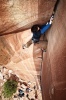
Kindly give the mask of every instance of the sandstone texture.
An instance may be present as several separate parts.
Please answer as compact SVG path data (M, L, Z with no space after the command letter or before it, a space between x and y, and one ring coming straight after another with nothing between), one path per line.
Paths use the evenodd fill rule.
M6 66L8 68L12 70L18 75L23 79L27 81L29 80L34 81L37 79L38 82L38 77L40 80L40 72L42 60L42 52L41 48L37 47L37 45L32 45L28 48L24 50L22 49L22 45L26 43L32 36L30 29L33 24L42 24L46 22L50 17L52 13L54 5L56 0L53 1L53 0L35 0L7 0L9 1L5 0L6 1L1 0L0 5L0 65ZM26 30L27 29L29 30Z
M43 54L44 59L43 60L42 75L42 86L43 96L43 100L66 100L66 95L65 97L66 91L66 22L65 24L66 16L65 18L66 14L65 10L66 8L66 2L65 0L61 1L63 0L60 0L55 16L53 24L51 28L47 33L48 44L47 51L47 52Z
M46 52L42 52L41 47L40 49L37 45L33 45L33 43L29 48L23 49L22 50L22 45L28 42L32 36L32 34L30 28L35 24L42 24L48 21L50 17L53 11L53 10L56 0L0 0L0 65L4 66L8 69L13 70L14 73L23 80L34 82L36 82L38 88L39 88L40 80L40 74L41 76L41 80L42 94L43 100L66 100L66 69L65 71L66 63L66 21L65 23L66 15L66 10L65 12L66 6L66 1L64 0L60 0L54 19L52 27L50 28L46 34L46 35L48 42L47 50ZM42 58L43 56L43 60ZM43 40L43 37L42 38Z

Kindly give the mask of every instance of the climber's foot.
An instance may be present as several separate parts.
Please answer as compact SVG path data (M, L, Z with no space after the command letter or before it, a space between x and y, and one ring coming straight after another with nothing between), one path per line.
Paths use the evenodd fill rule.
M22 47L23 49L27 48L27 44L23 44Z

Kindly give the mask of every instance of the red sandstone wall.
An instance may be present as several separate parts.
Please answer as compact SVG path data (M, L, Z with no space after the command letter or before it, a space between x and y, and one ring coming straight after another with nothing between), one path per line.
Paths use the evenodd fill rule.
M56 0L49 0L51 1L47 0L14 0L16 1L12 0L4 0L6 1L0 0L0 35L2 34L9 33L7 34L12 33L13 33L25 30L25 29L30 28L33 24L38 23L42 23L40 24L44 23L47 19L49 19L50 16L52 12L53 8L54 5Z
M56 12L53 24L51 28L47 34L48 44L47 51L48 52L44 53L44 58L42 70L42 88L43 100L66 100L66 21L65 23L66 19L66 0L61 1L63 0L61 0L58 7L57 12Z
M32 34L31 33L30 29L29 30L21 31L28 28L29 28L34 24L37 23L41 23L41 24L47 21L51 15L52 13L53 8L56 0L25 0L1 0L0 3L0 65L4 65L5 67L5 64L8 69L12 69L13 70L15 74L19 75L19 77L27 81L27 80L36 81L36 78L38 81L37 75L40 79L40 75L41 63L42 62L40 57L42 56L42 52L41 49L36 46L35 47L32 45L27 49L23 50L22 47L22 45L28 41L31 37ZM4 36L1 36L2 35Z
M36 81L38 75L39 76L40 76L40 72L41 66L40 68L41 61L42 60L37 58L40 57L41 57L41 50L36 47L34 48L32 44L31 47L25 50L22 49L22 44L26 42L30 39L31 35L31 34L30 30L22 32L21 31L25 29L30 28L33 24L37 23L41 23L41 24L48 20L51 14L56 0L24 0L22 3L22 0L13 0L9 0L7 3L7 0L3 1L4 0L0 0L0 35L7 34L7 32L9 35L0 36L0 65L6 65L7 68L11 69L23 79L26 80ZM66 11L65 13L66 5L66 1L64 0L63 1L61 0L57 11L55 17L52 27L47 34L48 43L47 52L43 54L44 58L44 60L42 70L42 88L43 100L66 100L66 78L66 69L65 71L66 63L66 22L65 24L66 16ZM11 36L9 33L13 33ZM15 33L17 34L14 34Z
M3 64L8 64L6 63L10 62L11 58L15 53L17 50L21 48L21 44L24 43L25 43L25 38L27 42L28 41L31 34L31 33L28 29L28 32L22 32L22 28L23 30L29 28L35 23L41 23L41 24L45 22L48 18L49 19L50 16L52 12L53 8L54 5L56 0L52 1L54 0L47 1L49 0L38 0L40 1L36 0L26 0L28 1L24 0L23 1L17 0L15 1L11 0L7 0L9 1L5 0L5 1L1 0L0 3L0 62L1 66ZM10 34L10 33L14 35L3 35L4 34ZM28 39L27 41L26 36ZM25 33L26 33L28 34L26 35ZM1 36L2 34L3 36ZM30 36L29 36L27 35L30 35ZM16 45L17 43L17 47ZM21 35L18 35L19 34ZM24 53L23 54L24 56Z

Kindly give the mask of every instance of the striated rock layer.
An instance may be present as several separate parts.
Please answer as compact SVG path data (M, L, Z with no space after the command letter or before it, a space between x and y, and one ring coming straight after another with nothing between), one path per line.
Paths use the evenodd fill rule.
M28 28L31 28L32 25L36 23L41 23L41 24L47 21L47 18L48 20L51 14L56 0L49 0L51 1L47 0L14 0L16 1L12 0L1 0L0 3L0 35L5 34L6 32L6 34L18 32L24 30Z
M30 29L32 25L38 23L38 24L42 24L46 22L50 17L52 13L54 5L56 1L57 0L7 0L0 0L0 65L2 65L8 68L8 69L12 69L14 73L20 77L22 79L28 81L36 82L39 87L39 85L38 81L40 80L40 73L42 77L41 80L41 81L43 100L66 100L66 69L65 71L66 63L66 21L65 23L66 15L66 11L65 13L66 5L66 1L64 0L60 0L60 2L56 13L55 16L53 24L50 30L48 30L47 34L46 34L48 42L47 52L44 52L43 55L43 64L42 61L42 53L41 48L40 48L36 45L32 45L28 48L24 50L22 48L22 44L26 43L31 37L32 35ZM42 69L42 72L39 71ZM41 66L42 64L42 68ZM26 30L27 29L29 30Z

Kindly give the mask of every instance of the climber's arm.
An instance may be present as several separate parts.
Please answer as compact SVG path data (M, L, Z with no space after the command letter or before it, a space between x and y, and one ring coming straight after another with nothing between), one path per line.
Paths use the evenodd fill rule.
M45 25L43 25L45 26L41 28L41 34L43 34L50 28L51 24L49 23Z
M44 34L51 26L53 22L54 16L54 14L51 15L53 16L51 16L49 21L45 24L43 25L40 31L41 31L41 34Z

